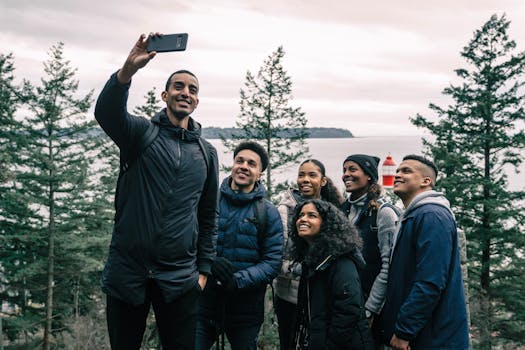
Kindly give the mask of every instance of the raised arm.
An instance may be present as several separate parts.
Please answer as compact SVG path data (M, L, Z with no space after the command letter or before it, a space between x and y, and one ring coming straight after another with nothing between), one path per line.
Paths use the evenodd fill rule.
M143 33L135 44L121 69L116 73L112 75L104 87L99 96L95 108L95 116L97 121L109 137L122 149L129 147L129 140L134 138L135 126L136 123L144 124L144 121L133 121L134 118L128 113L127 108L128 91L131 83L131 78L139 69L143 67L155 56L155 52L146 53L147 43L152 34L146 37Z
M139 38L131 50L124 64L117 74L118 81L122 84L126 84L130 82L132 77L137 71L145 66L157 53L154 51L147 53L147 47L148 43L151 37L155 35L160 35L160 33L155 34L151 33L147 36L142 33Z

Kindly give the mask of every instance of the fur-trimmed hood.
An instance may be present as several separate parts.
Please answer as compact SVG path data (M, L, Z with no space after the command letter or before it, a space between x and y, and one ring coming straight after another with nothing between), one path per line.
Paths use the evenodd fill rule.
M360 239L355 239L352 234L336 234L334 235L323 232L307 250L304 260L305 264L315 271L323 270L329 266L331 262L341 256L346 256L350 258L355 262L357 267L360 269L364 268L365 262L359 247L361 243Z

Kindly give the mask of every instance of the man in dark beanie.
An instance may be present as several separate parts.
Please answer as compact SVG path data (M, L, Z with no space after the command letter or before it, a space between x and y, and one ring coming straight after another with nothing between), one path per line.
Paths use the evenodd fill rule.
M347 215L349 219L359 230L363 243L362 253L366 263L365 268L360 271L360 278L364 296L366 300L365 305L365 312L373 331L376 349L381 349L381 344L379 335L376 331L375 317L380 313L385 297L389 266L389 262L392 240L399 214L399 210L385 199L381 197L381 187L378 183L378 165L380 160L378 157L362 154L355 154L347 157L343 163L343 180L348 197L342 205L342 209Z

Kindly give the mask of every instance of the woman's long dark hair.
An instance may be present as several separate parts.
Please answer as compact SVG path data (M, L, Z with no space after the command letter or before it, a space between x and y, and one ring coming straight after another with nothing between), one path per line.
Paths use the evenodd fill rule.
M356 228L350 222L343 212L338 207L326 201L317 199L308 199L296 206L292 224L290 226L290 236L294 244L290 253L291 258L296 261L300 262L304 261L312 267L323 260L329 255L339 255L362 247L362 242L359 234ZM312 245L308 245L306 241L298 235L296 224L301 210L307 204L313 204L319 213L322 220L319 234L315 236L314 241Z
M339 207L344 200L342 196L330 178L326 176L326 172L323 163L316 159L307 159L300 164L300 167L306 163L310 162L319 168L321 174L327 181L326 185L321 187L321 199L331 203Z

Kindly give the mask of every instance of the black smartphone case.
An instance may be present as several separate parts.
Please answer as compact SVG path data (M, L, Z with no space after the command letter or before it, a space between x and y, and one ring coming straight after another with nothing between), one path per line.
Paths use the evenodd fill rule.
M154 51L159 52L184 51L186 48L188 37L188 33L180 33L178 34L171 34L159 36L154 36L150 38L148 43L147 50L149 52Z

